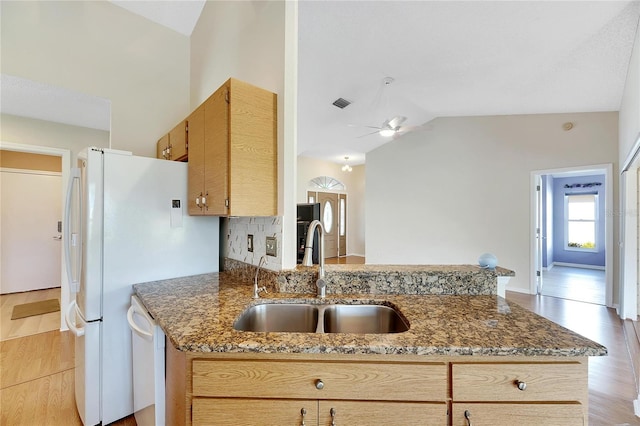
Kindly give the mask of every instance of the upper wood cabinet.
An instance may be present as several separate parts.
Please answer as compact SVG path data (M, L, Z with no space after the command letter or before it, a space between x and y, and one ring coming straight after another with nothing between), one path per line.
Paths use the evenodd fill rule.
M201 105L189 118L189 192L188 208L189 214L223 216L277 216L277 95L268 91L235 79L229 79Z
M178 161L186 161L188 152L188 120L183 120L177 125L167 134L163 135L157 142L157 158L162 159Z
M178 161L183 161L187 159L188 147L188 120L183 120L177 125L169 132L169 140L171 152L171 160Z
M164 134L157 142L157 158L160 159L169 159L169 134Z

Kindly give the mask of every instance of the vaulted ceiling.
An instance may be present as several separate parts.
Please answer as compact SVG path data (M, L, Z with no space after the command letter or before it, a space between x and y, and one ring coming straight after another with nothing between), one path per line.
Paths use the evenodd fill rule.
M299 2L299 47L298 154L338 162L348 155L352 164L364 163L365 153L391 140L376 133L366 136L393 116L406 116L405 126L421 126L436 117L486 115L611 111L619 109L640 11L640 1L303 1ZM205 1L112 1L118 5L187 36L191 34L204 5ZM351 101L343 110L331 104L339 97ZM391 84L384 83L386 77L394 78ZM415 131L428 131L427 125Z

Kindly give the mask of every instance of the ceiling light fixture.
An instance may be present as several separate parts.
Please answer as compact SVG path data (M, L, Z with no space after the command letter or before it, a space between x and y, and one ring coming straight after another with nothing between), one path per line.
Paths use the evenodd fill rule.
M385 129L381 129L379 132L380 135L384 137L389 137L395 135L396 131L394 129L386 128Z
M349 156L345 156L345 163L342 167L342 171L345 172L350 172L353 170L351 166L348 163Z

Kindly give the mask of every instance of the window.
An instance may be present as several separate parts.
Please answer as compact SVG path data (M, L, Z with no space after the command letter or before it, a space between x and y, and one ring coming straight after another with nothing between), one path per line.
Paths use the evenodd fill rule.
M565 194L565 214L566 222L565 241L566 243L565 248L569 250L590 251L597 251L597 216L598 194Z
M339 236L343 238L346 234L346 204L345 206L346 199L341 197L339 201L339 213L340 217Z
M326 233L330 234L332 232L333 220L333 211L332 204L328 201L326 201L324 205L323 223Z

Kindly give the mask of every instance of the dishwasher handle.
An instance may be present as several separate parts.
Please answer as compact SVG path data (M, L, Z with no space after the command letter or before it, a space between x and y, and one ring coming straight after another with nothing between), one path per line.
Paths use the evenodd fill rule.
M139 313L147 322L153 331L153 325L135 305L131 305L127 312L127 318L130 329L135 333L141 337L148 340L152 340L153 336L153 332L149 332L139 327L135 322L133 318L134 313Z

